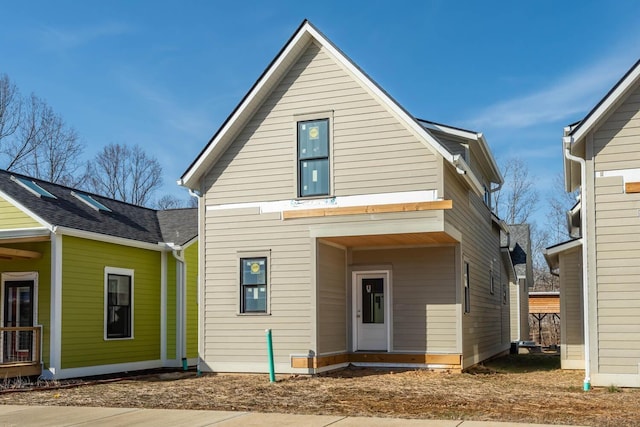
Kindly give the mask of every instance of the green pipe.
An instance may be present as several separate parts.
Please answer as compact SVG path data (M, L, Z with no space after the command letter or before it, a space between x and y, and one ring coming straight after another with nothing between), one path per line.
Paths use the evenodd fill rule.
M272 333L271 329L266 329L266 335L268 352L269 364L269 374L270 382L276 382L275 375L274 361L273 350L272 337Z

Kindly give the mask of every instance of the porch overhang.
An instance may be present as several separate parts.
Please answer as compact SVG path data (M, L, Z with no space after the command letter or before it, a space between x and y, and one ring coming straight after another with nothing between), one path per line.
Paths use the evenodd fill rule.
M387 247L396 246L419 245L450 244L459 242L454 237L443 231L438 232L399 233L387 234L364 235L350 236L338 236L324 237L319 240L329 242L345 247Z
M0 260L24 260L37 259L41 258L42 254L38 252L34 251L25 250L5 247L0 246Z

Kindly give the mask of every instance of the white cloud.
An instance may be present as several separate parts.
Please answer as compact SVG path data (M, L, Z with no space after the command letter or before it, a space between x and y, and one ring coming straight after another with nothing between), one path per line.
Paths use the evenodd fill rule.
M67 28L45 27L40 30L39 33L43 47L50 50L66 50L76 48L80 46L88 44L97 39L101 38L119 36L131 32L132 28L126 24L112 22L114 23L106 23L98 25L79 28Z
M568 125L568 121L580 118L602 98L613 84L623 75L627 68L631 66L634 60L628 52L605 58L598 62L590 65L581 67L569 74L558 78L547 87L543 87L539 91L499 102L486 108L467 122L474 128L486 129L491 128L505 128L518 129L550 123L562 122Z

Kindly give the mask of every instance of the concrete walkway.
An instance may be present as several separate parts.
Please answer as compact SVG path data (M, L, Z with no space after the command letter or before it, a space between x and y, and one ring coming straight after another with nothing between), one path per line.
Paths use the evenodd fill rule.
M108 426L112 427L123 426L172 426L196 426L237 427L265 426L356 427L393 427L397 426L422 427L543 427L539 424L508 423L483 421L452 421L357 417L260 413L217 411L123 408L0 405L0 426Z

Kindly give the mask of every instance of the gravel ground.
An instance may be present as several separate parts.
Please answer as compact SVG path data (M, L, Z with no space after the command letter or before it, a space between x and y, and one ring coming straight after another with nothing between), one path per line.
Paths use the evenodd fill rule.
M583 372L558 370L558 357L540 356L510 356L477 367L468 373L458 374L439 373L422 370L383 370L351 367L340 371L317 376L279 376L276 383L269 383L267 375L204 374L198 378L194 372L157 372L120 379L89 379L39 385L45 389L35 390L23 383L13 391L8 383L0 396L0 404L55 405L228 410L266 412L435 419L487 420L599 426L640 426L640 389L596 388L589 392L582 392Z

